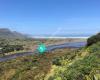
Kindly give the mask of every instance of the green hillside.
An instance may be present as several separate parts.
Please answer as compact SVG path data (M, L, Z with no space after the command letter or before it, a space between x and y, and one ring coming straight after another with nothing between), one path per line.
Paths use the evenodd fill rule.
M84 48L82 49L78 52L77 53L74 57L73 59L68 57L68 55L65 56L60 58L60 61L58 63L61 65L53 64L56 66L54 70L54 75L49 78L49 80L100 80L100 42L98 43L97 43L87 48Z

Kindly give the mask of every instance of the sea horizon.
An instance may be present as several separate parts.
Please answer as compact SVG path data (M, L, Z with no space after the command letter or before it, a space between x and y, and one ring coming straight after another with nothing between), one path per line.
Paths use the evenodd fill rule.
M66 34L54 35L45 34L43 35L33 35L30 37L35 38L51 38L49 39L53 38L56 39L56 38L60 39L73 38L86 38L86 39L90 37L91 36L93 35L89 34Z
M60 39L73 38L82 38L86 39L90 37L88 36L65 36L67 37L59 36L55 36L51 37L47 36L35 36L32 38L36 38L37 40L37 38L44 39Z

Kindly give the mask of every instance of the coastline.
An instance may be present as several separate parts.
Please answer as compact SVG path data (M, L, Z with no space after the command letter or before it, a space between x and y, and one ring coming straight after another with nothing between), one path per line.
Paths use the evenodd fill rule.
M40 36L36 36L32 38L39 39L86 39L90 37L44 37Z

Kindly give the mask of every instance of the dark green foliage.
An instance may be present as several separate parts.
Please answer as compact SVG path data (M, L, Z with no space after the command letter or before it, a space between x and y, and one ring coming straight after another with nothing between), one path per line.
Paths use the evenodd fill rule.
M23 40L25 39L1 39L0 37L0 54L3 54L16 51L25 50L26 50L27 46L26 47L27 43L31 43L31 40L27 39ZM29 46L28 47L29 49Z
M89 38L88 38L87 42L87 46L89 46L100 41L100 33L98 33L98 34L93 36Z
M25 49L23 47L23 45L12 45L13 48L15 48L13 49L17 51Z
M10 45L6 44L8 45L2 45L2 49L0 51L2 53L7 53L15 51L23 50L23 48L24 50L23 45Z
M61 61L60 63L61 58L54 58L52 62L53 65L61 66Z

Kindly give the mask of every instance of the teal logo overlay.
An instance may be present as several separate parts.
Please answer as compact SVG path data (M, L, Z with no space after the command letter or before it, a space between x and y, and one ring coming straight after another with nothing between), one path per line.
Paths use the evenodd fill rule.
M39 44L37 49L40 54L42 54L46 51L46 47L45 44L41 43L42 44Z

